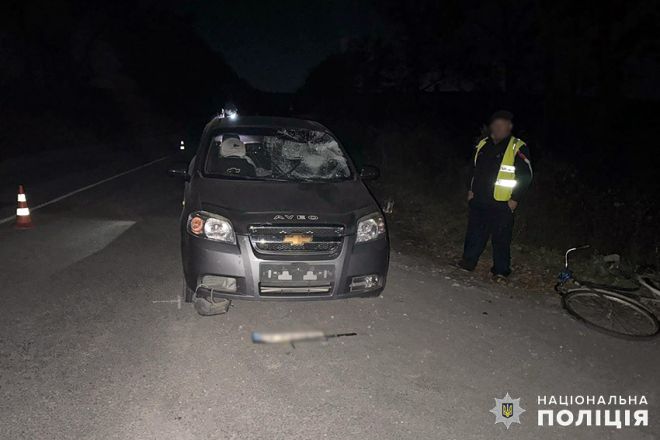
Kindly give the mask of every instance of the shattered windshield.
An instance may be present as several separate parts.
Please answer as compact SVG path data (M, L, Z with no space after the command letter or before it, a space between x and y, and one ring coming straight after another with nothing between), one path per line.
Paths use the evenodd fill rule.
M205 165L205 173L212 176L233 178L287 181L311 181L344 180L352 177L348 161L335 138L325 132L305 129L237 128L236 131L216 133L212 138Z

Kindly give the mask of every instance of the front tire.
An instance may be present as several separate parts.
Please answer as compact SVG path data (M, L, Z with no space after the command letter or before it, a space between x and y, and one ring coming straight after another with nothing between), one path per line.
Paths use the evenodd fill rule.
M627 296L619 293L609 291L583 288L579 288L570 291L562 297L562 304L569 313L593 328L611 335L629 338L649 338L657 335L660 330L660 324L654 314L641 304Z
M374 291L365 293L358 296L360 298L373 298L380 297L384 289L384 287L381 287Z
M194 292L193 290L189 289L186 282L185 277L184 277L182 282L182 286L183 298L185 298L185 302L187 303L191 303L193 302Z

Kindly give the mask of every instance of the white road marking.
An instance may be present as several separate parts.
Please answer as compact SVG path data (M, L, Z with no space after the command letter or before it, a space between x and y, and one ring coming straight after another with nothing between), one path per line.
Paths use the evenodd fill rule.
M182 304L182 298L179 294L177 297L177 299L173 300L152 300L152 304L163 303L176 303L177 305L177 309L179 309L180 311Z
M156 163L164 160L171 156L165 156L131 169L83 187L46 202L30 208L33 211L55 203L77 194L113 180L123 176L147 167L155 163ZM15 219L15 216L11 216L0 220L0 224L6 223Z

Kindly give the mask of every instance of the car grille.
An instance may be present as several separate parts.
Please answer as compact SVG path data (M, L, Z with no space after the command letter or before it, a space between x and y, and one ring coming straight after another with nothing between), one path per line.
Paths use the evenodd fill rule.
M337 255L341 250L344 228L340 226L296 226L249 226L250 241L255 251L264 254L287 255Z

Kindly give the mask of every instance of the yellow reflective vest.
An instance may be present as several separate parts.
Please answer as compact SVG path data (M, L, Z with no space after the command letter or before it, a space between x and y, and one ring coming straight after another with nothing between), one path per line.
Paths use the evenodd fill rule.
M512 136L511 137L502 160L494 187L494 198L498 201L508 201L511 197L513 189L516 185L515 170L515 158L520 148L525 145L525 142ZM489 138L484 138L477 144L474 157L474 164L476 165L478 156L481 149L488 142Z

